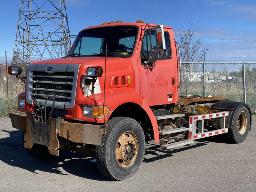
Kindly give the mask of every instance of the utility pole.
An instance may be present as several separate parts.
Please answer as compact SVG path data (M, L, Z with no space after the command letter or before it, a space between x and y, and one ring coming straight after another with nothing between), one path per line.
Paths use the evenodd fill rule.
M5 71L6 75L5 73L6 77L6 97L8 104L7 102L8 110L10 109L9 104L9 85L8 70L8 62L7 55L7 51L5 51L5 63L6 61L5 65L6 63L5 69L6 67Z
M20 5L18 14L18 18L15 45L13 57L13 64L18 64L26 66L28 64L33 60L39 60L49 58L55 58L65 56L66 53L71 44L70 37L70 32L69 28L67 12L66 7L66 0L20 0Z

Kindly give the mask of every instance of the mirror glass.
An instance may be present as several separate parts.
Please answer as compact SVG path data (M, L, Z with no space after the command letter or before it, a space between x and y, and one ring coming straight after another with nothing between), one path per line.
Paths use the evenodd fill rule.
M157 25L157 31L156 29L157 34L157 38L158 46L160 49L165 50L166 48L166 44L164 32L164 28L163 25L159 25L158 27Z
M17 76L21 74L22 72L22 68L18 66L9 66L8 69L8 74L11 75L16 75Z

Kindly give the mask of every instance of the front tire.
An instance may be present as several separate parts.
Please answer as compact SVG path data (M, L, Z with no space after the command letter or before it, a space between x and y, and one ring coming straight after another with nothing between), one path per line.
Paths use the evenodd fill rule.
M233 143L242 143L246 138L248 134L251 124L251 117L249 109L246 106L242 105L241 105L237 107L237 109L230 115L229 124L229 130L228 134L229 140Z
M102 141L101 145L97 147L97 166L100 172L105 176L111 179L116 180L123 180L130 177L136 173L140 166L143 159L145 147L145 140L143 130L140 124L135 120L130 118L122 117L113 117L107 125L107 132Z

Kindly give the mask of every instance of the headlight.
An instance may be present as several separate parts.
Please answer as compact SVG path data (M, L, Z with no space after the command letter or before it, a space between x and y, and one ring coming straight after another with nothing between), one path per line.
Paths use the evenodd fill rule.
M103 117L108 115L109 113L109 107L107 106L83 106L83 115L87 117L98 118L103 118Z
M25 99L20 99L18 102L18 108L21 109L25 109Z
M93 92L92 88L93 78L85 76L84 75L81 79L81 87L83 91L83 94L87 96L92 95L92 90Z
M80 85L84 95L87 96L94 95L92 94L97 94L101 93L101 89L99 80L98 78L94 78L86 76L82 76Z
M93 111L91 106L84 106L83 109L83 115L88 117L92 117L92 115Z

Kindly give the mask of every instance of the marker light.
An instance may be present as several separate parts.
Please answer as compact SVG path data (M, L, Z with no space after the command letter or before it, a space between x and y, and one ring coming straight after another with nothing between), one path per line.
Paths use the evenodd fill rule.
M87 70L86 75L89 77L101 77L103 73L103 68L99 66L95 67L89 67Z

